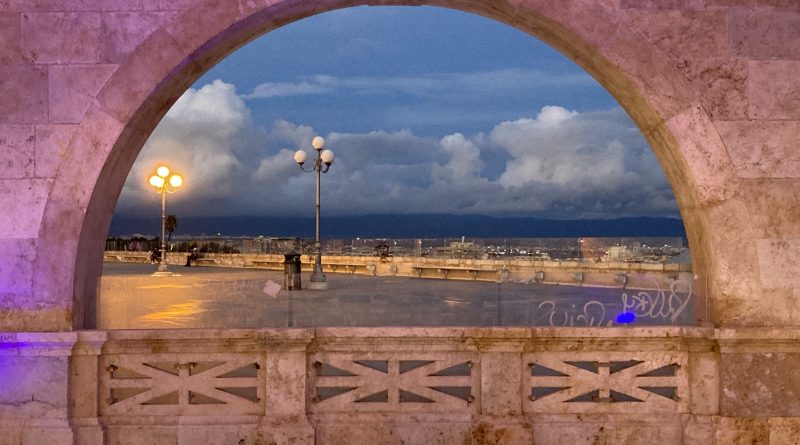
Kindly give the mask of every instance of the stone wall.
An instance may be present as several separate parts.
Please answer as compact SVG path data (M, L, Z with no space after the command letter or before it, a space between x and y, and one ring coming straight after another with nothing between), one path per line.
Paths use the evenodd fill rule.
M394 256L383 259L375 256L322 255L323 272L365 275L504 282L515 282L597 286L642 289L669 288L670 283L679 280L702 283L706 280L694 276L688 264L563 261L516 259L453 259ZM243 267L283 270L284 255L275 254L225 254L203 253L196 265L203 266ZM150 252L105 251L104 261L115 262L149 263ZM168 264L185 265L187 253L167 253ZM310 255L301 255L302 271L309 272L313 269L314 257ZM705 296L704 289L696 289L701 295Z
M411 328L339 328L280 330L87 331L67 333L0 333L0 373L5 379L0 394L0 425L3 445L42 444L120 445L131 444L321 444L564 444L796 444L800 426L795 367L800 356L800 338L795 330L717 330L706 328Z

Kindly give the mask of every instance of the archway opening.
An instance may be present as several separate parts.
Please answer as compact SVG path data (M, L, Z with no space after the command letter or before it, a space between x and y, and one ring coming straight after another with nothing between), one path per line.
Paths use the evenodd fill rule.
M534 118L528 118L535 124L541 124L549 119L556 120L554 121L562 120L565 116L571 119L571 114L576 110L570 110L564 107L559 108L553 107L539 110L539 114ZM462 134L463 141L466 143L476 143L468 137L464 138ZM455 135L447 135L451 136L447 139L450 143L456 140ZM496 177L498 181L504 173L508 172L505 170ZM520 125L527 123L520 120L516 123ZM445 145L445 139L443 138L440 142ZM641 114L640 116L635 116L642 120ZM505 126L508 128L513 127L510 125ZM312 89L315 85L311 85ZM197 90L199 93L200 89ZM462 141L455 141L458 142L462 142Z

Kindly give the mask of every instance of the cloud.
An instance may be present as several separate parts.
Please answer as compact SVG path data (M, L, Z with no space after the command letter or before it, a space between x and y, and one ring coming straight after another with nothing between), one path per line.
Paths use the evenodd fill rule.
M442 213L524 215L558 218L639 216L677 216L673 194L649 146L621 109L582 113L555 106L545 106L534 116L499 123L487 133L470 135L455 133L438 138L420 136L409 130L326 134L328 147L336 152L336 161L328 174L323 175L323 213L330 215L382 213ZM145 145L126 183L117 210L124 214L151 212L157 207L158 195L148 188L145 180L157 163L166 160L186 177L186 185L168 199L168 212L184 215L312 215L315 186L313 175L302 173L291 157L300 146L311 152L310 141L316 134L313 127L278 119L267 129L254 124L247 103L231 84L216 81L201 88L188 90L170 111ZM482 173L488 169L500 172L489 178Z
M268 82L258 85L249 93L241 96L247 100L309 95L344 94L363 96L405 95L420 97L436 97L441 99L443 94L451 99L466 97L470 95L508 94L523 88L529 89L534 85L541 88L590 85L594 82L589 75L584 73L561 75L552 75L539 70L527 69L500 69L500 70L465 73L435 73L424 75L402 76L372 76L343 78L327 75L303 76L294 81L284 82Z

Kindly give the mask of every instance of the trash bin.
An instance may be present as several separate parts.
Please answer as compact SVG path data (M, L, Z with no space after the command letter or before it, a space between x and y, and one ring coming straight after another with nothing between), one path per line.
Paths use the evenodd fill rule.
M292 251L285 254L284 269L284 288L288 290L302 290L301 281L301 255L293 251Z

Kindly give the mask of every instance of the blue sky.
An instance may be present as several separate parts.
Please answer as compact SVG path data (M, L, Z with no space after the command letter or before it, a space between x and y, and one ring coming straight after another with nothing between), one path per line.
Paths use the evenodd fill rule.
M147 212L157 206L158 196L146 187L146 179L157 161L165 160L186 176L186 187L170 197L171 212L181 215L279 215L306 216L313 213L313 175L301 173L290 157L297 148L310 148L311 137L322 134L338 157L330 173L323 177L323 207L326 214L345 215L379 213L452 213L533 216L568 219L631 216L678 216L672 193L648 144L614 99L582 69L537 39L500 23L474 15L431 7L358 7L322 14L282 27L243 46L201 77L174 106L148 140L124 187L117 209L120 214Z

